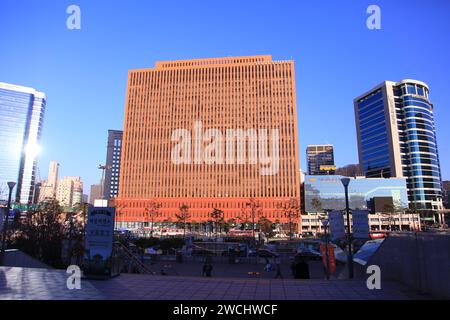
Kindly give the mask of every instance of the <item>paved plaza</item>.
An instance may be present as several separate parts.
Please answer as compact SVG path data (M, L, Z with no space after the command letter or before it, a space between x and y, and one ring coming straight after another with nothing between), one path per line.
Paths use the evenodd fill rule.
M272 262L272 271L265 271L265 264L263 259L258 263L251 262L247 263L238 263L232 264L224 262L213 262L212 276L216 278L263 279L271 279L275 278L276 272L276 265ZM153 264L146 263L150 270L158 274L163 270L167 275L172 276L195 277L201 276L202 272L203 262L199 261L192 261L180 263L173 261L159 261ZM308 262L311 279L324 279L325 277L321 261L310 261ZM291 262L285 262L280 263L281 274L284 279L294 279L291 267ZM333 277L342 277L343 270L345 273L345 266L339 264Z
M327 299L355 300L364 299L422 299L427 297L418 295L399 284L391 282L382 282L382 290L368 290L364 281L330 280L258 279L216 278L160 276L129 274L123 274L110 280L82 280L80 290L69 290L66 285L67 275L64 270L22 268L12 267L0 267L0 299L55 300L91 300L96 299L131 300L286 300L304 300Z

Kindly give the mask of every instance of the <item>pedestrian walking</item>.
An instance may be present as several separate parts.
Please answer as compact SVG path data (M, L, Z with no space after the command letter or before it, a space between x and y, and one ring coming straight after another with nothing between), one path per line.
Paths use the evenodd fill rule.
M202 270L202 277L205 277L206 275L207 265L206 261L203 265Z
M304 257L296 257L292 265L291 266L293 273L295 279L310 279L309 266L307 262L302 258Z
M203 264L202 272L202 276L211 277L213 268L212 264L208 262L205 262L204 266Z
M281 271L281 267L279 262L277 262L276 265L276 274L275 278L278 278L283 279L283 277Z
M211 265L213 264L208 263L206 267L206 277L211 277L212 273L213 266Z
M272 265L268 259L266 257L266 264L264 268L264 270L268 272L272 271Z

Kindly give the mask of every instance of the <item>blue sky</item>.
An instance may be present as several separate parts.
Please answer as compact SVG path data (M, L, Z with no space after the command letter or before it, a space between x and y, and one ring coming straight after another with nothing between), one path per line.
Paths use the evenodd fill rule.
M450 122L450 18L450 2L445 0L419 1L349 1L284 1L202 0L176 1L130 0L126 1L0 0L0 81L33 87L48 94L48 101L39 164L41 177L46 178L49 160L61 162L61 175L80 175L85 182L85 193L89 193L89 185L98 181L101 175L96 165L105 161L107 129L122 129L128 69L153 67L155 61L164 60L265 54L272 54L275 60L294 59L296 64L297 100L301 167L305 169L305 150L307 144L330 143L334 145L337 166L358 162L353 107L353 98L385 80L396 81L407 78L422 80L430 86L431 98L435 106L435 115L443 178L450 179L450 131L447 127ZM382 16L382 30L370 30L366 28L366 8L372 4L380 5ZM66 25L66 8L74 3L81 8L81 30L67 30Z

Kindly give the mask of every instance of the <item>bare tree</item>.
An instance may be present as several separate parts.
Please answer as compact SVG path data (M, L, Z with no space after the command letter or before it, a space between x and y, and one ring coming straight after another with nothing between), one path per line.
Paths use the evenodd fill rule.
M246 204L246 206L249 210L250 208L250 216L252 224L252 236L254 240L255 238L255 219L257 219L262 212L262 207L259 201L254 199L255 198L250 198Z
M125 213L123 209L124 209L128 206L124 203L115 203L115 207L114 205L115 211L115 226L116 228L119 217L122 217Z
M215 232L217 238L217 229L220 224L224 222L224 216L223 218L224 213L222 210L215 208L214 208L212 212L210 214L211 218L214 220L215 226ZM221 233L222 229L220 226L220 231Z
M311 204L312 206L316 211L318 213L323 211L322 204L322 203L319 198L314 198L311 200Z
M57 267L60 267L64 264L61 258L62 240L66 238L67 234L65 226L65 218L61 211L63 211L57 200L51 200L42 204L36 209L28 211L26 218L20 222L20 226L16 233L14 241L16 247L47 264Z
M154 225L154 218L158 216L159 214L159 210L163 204L152 201L149 205L149 206L145 208L146 221L150 216L151 224L151 230L150 234L152 238L153 237Z
M288 219L289 229L289 238L292 239L293 233L293 221L295 221L297 226L299 225L299 219L300 211L299 202L296 198L292 198L287 201L284 201L278 204L278 208L282 211L283 216Z
M177 217L178 222L182 222L184 227L184 238L186 238L186 230L187 220L189 220L190 219L189 206L185 204L182 204L179 208L180 213L178 214L176 214L176 219Z
M261 216L258 221L258 223L260 227L261 232L262 232L269 238L273 236L274 232L273 231L273 225L272 221L271 221L264 216Z
M391 204L385 204L383 208L382 215L382 216L387 217L389 224L389 231L392 231L392 223L394 220L394 226L395 224L395 216L399 215L399 230L402 231L402 213L406 210L405 205L404 205L399 201L393 201L393 203Z

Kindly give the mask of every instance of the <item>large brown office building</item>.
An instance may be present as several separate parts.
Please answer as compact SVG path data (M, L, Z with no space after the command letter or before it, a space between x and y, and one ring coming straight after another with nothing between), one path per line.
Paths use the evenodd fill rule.
M294 61L273 61L270 55L235 57L157 62L154 68L129 70L121 163L119 196L115 199L119 222L144 222L149 217L145 213L153 201L162 205L153 221L175 221L181 205L186 204L189 208L190 220L198 222L211 220L211 213L214 208L224 210L225 220L242 218L249 209L247 204L251 198L260 204L260 214L273 221L285 221L286 217L279 208L280 203L285 203L294 199L300 202L300 193Z

